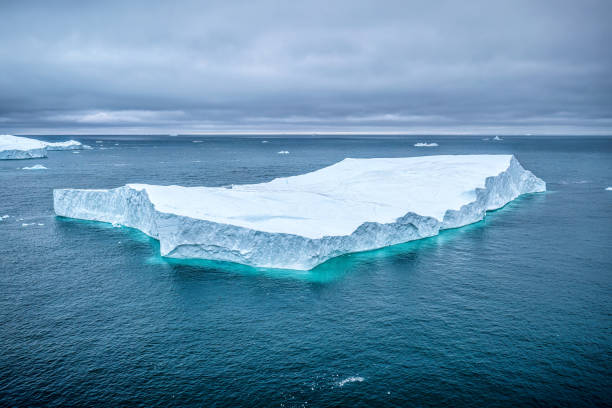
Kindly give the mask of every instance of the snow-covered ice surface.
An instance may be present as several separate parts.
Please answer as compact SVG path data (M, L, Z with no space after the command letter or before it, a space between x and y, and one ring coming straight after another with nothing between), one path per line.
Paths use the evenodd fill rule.
M34 139L21 137L10 135L0 135L0 160L21 159L43 158L47 156L47 148L45 143Z
M440 146L436 143L419 142L414 144L415 147L435 147Z
M522 194L546 191L546 184L527 170L512 155L448 155L402 158L347 159L320 170L298 176L275 179L268 183L222 187L191 187L132 184L110 190L54 189L54 207L56 215L119 224L139 229L159 241L161 254L166 257L210 259L235 262L254 266L308 270L328 259L347 253L369 250L436 235L443 229L459 227L483 219L487 210L498 209Z
M45 170L48 168L42 165L38 164L30 167L25 167L21 168L24 170Z

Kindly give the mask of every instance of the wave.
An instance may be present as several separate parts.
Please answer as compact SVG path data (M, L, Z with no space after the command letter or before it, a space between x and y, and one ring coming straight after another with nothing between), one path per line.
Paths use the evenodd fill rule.
M358 382L363 382L365 379L363 377L357 376L352 376L338 382L338 386L341 387L349 383Z

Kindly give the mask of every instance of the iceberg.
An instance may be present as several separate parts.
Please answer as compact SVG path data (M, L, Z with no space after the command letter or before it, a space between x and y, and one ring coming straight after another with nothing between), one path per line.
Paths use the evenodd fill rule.
M161 256L175 258L195 258L228 261L259 267L308 270L329 259L346 253L370 250L436 235L442 230L459 227L482 220L488 210L498 209L522 194L546 191L546 183L524 168L513 155L442 155L404 158L345 159L333 165L307 174L275 179L267 183L221 187L192 187L131 184L112 189L54 189L54 212L59 216L118 224L138 229L159 241Z
M65 150L82 150L86 149L90 150L93 149L92 147L87 145L83 145L82 143L75 140L71 140L63 142L44 142L47 146L47 150L52 150L56 151Z
M416 147L435 147L440 146L436 143L427 143L419 142L413 145Z
M47 157L47 147L45 143L34 139L9 135L0 135L0 160L22 159L43 158Z
M21 159L42 158L47 157L47 151L54 150L75 150L92 149L91 147L74 140L62 142L46 142L35 139L15 136L11 135L0 135L0 159Z

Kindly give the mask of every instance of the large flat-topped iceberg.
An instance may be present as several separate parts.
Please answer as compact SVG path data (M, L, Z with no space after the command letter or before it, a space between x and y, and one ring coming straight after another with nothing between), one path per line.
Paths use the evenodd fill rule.
M90 190L62 189L54 190L54 204L56 215L114 223L137 228L160 241L160 251L163 256L179 258L198 258L229 261L256 266L296 269L309 269L331 258L345 253L369 250L435 235L442 229L458 227L481 220L487 211L499 208L522 194L545 191L545 183L528 171L511 155L448 155L404 158L348 159L317 171L299 176L275 179L268 183L222 187L190 187L131 184L111 190Z
M0 159L4 160L15 159L23 159L42 158L47 157L46 143L33 139L8 135L0 135Z
M72 150L91 149L91 147L74 140L59 142L46 142L30 138L7 135L0 135L0 159L23 159L42 158L47 157L47 150Z

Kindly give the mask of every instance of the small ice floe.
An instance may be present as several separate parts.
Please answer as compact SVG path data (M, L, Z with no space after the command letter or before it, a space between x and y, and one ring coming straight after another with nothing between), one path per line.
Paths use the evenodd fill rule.
M610 187L605 188L606 191L612 191L612 186Z
M74 154L80 154L80 152L76 151L71 152Z
M38 226L44 226L44 223L37 223Z
M435 147L440 146L436 143L419 142L413 145L416 147Z
M119 144L117 143L113 144L116 146L119 146Z
M286 150L282 150L276 153L279 154L285 155L290 153L290 152Z
M484 138L481 140L485 141L489 141L491 139L487 138Z
M100 144L104 142L100 140L96 140L95 143Z
M194 160L191 162L195 163L199 163L202 161L200 160Z
M10 217L9 215L2 215L4 216L0 216L0 221L1 221Z
M22 223L22 227L26 227L32 225L34 225L34 223Z
M37 164L38 165L36 165L29 167L25 167L21 169L25 170L46 170L47 168L45 166Z
M492 140L497 141L502 141L503 139L496 135Z
M192 140L193 143L201 143L204 141L198 140Z
M169 136L172 137L176 137L179 135L176 133L170 133Z
M358 382L363 382L364 380L364 378L359 376L351 376L338 382L338 386L341 387L349 383Z
M261 143L270 143L266 140L262 140Z

